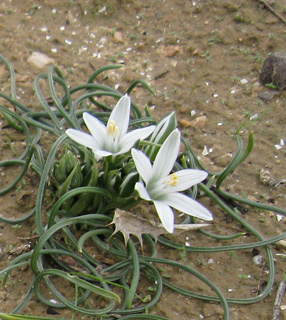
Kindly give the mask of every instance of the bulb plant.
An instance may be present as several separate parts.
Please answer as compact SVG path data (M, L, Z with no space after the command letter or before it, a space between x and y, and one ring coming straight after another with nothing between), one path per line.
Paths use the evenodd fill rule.
M168 232L172 233L174 229L174 216L170 206L190 215L206 220L212 220L212 215L208 210L189 197L178 192L188 189L207 178L207 173L197 169L185 169L169 174L173 169L179 152L180 138L180 131L173 126L175 115L173 113L157 126L151 125L141 128L128 131L128 127L131 102L128 95L124 95L118 102L109 117L106 126L98 119L87 112L83 113L83 119L91 135L83 131L75 129L67 129L65 134L79 145L92 150L90 163L97 161L98 166L95 170L98 179L89 181L90 185L98 186L106 190L112 195L114 208L128 207L130 209L131 205L137 203L136 198L153 202L163 225ZM55 175L65 175L68 170L67 180L63 181L59 189L60 196L65 190L74 188L82 183L83 179L79 164L68 151L55 167ZM150 146L156 146L158 150L153 167L150 159L141 149L142 142L145 147L149 142L148 137L154 132ZM100 212L106 207L111 208L110 203L103 204L99 201L93 210ZM146 184L146 188L139 180L143 179ZM68 212L74 213L73 208L69 208ZM126 166L130 172L126 174ZM128 197L124 197L128 189ZM148 153L155 154L150 149ZM89 174L94 177L95 173Z

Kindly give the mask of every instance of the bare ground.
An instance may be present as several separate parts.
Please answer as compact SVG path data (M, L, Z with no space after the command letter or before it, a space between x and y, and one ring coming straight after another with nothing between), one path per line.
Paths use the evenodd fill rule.
M259 83L259 75L263 62L271 52L285 52L286 25L268 10L260 1L248 0L213 0L191 1L179 0L151 1L114 0L100 1L56 1L2 0L0 6L0 51L13 65L16 70L19 100L35 109L39 108L33 90L33 78L47 68L39 69L27 61L34 51L47 54L61 70L71 85L84 83L95 69L107 64L124 63L124 68L109 73L105 83L118 87L123 92L134 79L144 78L157 94L153 96L142 89L135 90L132 97L143 108L144 104L155 106L154 116L158 118L172 110L176 111L181 129L207 168L215 171L223 168L231 159L236 149L235 141L231 139L232 132L239 131L246 143L250 130L255 132L255 147L250 157L226 181L225 188L236 194L244 193L254 200L270 202L280 207L285 207L285 185L281 183L275 187L260 183L259 171L263 168L269 171L271 181L282 181L286 178L285 149L284 145L286 120L285 111L285 92L281 91L269 100L260 100L259 95L267 89ZM183 256L177 251L167 250L158 245L161 254L194 266L216 284L227 297L254 297L267 275L267 269L253 264L251 251L198 254L190 253ZM220 306L182 296L165 289L161 301L151 312L173 320L202 319L223 319ZM277 287L285 271L285 262L279 254L286 253L284 247L275 246L274 250L276 262L276 279L272 294L261 302L247 306L231 304L231 319L270 319ZM1 215L16 217L29 211L35 198L36 187L32 177L27 177L28 183L17 191L0 198ZM5 267L11 258L9 250L24 243L20 238L31 236L33 225L32 221L16 228L1 222L1 267ZM4 289L0 292L2 312L10 312L21 299L27 287L30 273L28 268L19 275L15 274ZM275 214L251 210L244 218L252 224L266 237L277 235L285 230L285 218L278 222ZM7 125L3 119L1 123L0 159L4 161L23 148L23 139L13 131L3 128ZM202 290L199 283L178 270L174 279L188 288ZM24 312L37 316L47 316L47 308L36 301L32 301ZM218 232L227 232L227 220L221 212L213 208ZM193 245L209 246L209 240L195 233L188 235ZM286 19L286 7L283 0L276 0L271 2L276 12ZM8 93L9 83L5 69L0 65L0 79L2 90ZM1 188L8 183L15 172L11 169L0 177ZM191 121L198 118L202 121L201 127ZM68 316L67 311L60 311L61 316ZM185 235L177 239L183 242ZM286 316L283 310L281 320ZM251 119L257 120L249 125ZM234 226L242 231L242 227Z

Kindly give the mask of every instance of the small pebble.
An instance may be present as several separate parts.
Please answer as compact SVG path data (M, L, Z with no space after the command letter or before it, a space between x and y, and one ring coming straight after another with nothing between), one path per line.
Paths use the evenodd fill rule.
M116 31L113 36L113 41L116 43L122 43L123 41L123 37L122 32L118 31Z
M45 54L40 52L34 51L31 56L27 59L28 63L29 63L41 69L41 68L45 68L47 65L55 63L55 60L49 57Z
M270 170L262 168L260 171L260 182L265 185L267 185L270 181L271 179Z
M261 255L257 255L253 257L253 262L257 265L262 265L264 261L264 257Z

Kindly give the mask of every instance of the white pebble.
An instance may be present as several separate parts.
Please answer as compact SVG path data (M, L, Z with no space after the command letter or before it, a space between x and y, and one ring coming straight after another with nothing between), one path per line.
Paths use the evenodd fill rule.
M262 265L264 261L264 257L261 255L257 255L253 257L253 262L257 265Z

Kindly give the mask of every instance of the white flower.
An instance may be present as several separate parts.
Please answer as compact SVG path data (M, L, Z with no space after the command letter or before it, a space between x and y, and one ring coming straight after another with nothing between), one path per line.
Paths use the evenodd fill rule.
M154 160L158 151L161 148L158 146L154 146L157 145L162 144L165 140L170 134L177 126L177 122L175 114L175 112L174 111L164 118L160 120L152 134L150 138L150 142L154 143L156 145L151 146L151 145L144 149L145 154L148 155L151 160Z
M126 94L120 99L111 113L106 126L98 119L87 112L83 113L83 118L86 125L91 134L91 135L79 130L71 129L66 130L66 134L73 140L80 144L92 149L97 159L111 155L118 155L129 151L138 140L143 140L149 136L154 130L155 126L150 126L143 128L133 130L127 133L129 122L131 102L129 96Z
M179 192L187 189L201 182L207 177L207 173L203 171L194 169L186 169L175 172L171 174L170 173L173 168L176 161L180 145L180 132L176 129L170 134L161 147L152 166L151 162L143 152L133 148L131 152L137 171L144 182L137 182L134 188L138 191L140 198L153 202L164 228L171 233L174 229L174 215L173 210L169 207L172 207L187 214L206 220L212 220L212 214L204 207L196 201L186 195Z

